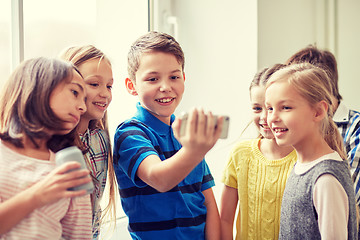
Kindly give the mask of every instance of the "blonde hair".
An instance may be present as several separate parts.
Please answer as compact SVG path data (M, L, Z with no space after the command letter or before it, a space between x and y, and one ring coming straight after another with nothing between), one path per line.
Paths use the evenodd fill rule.
M86 45L82 46L73 46L66 49L58 56L63 59L73 63L77 67L85 63L90 60L98 59L98 65L100 65L101 61L106 61L111 67L111 62L101 50L92 45ZM108 158L107 186L109 189L109 201L102 213L102 216L100 220L101 224L105 218L105 216L109 215L111 219L116 219L116 201L115 196L117 192L117 186L115 173L113 163L112 149L109 141L108 140L109 145ZM88 128L91 129L101 129L105 131L108 137L110 136L108 128L107 111L106 111L102 119L98 120L90 120ZM77 144L84 148L80 140L78 138ZM88 165L90 166L89 159L84 155L86 159ZM97 181L96 177L92 175L93 181Z
M287 81L300 95L306 99L310 106L312 106L321 101L325 101L328 106L327 114L321 123L320 132L329 146L335 151L337 151L343 160L347 159L344 148L343 141L335 123L332 118L333 117L331 91L331 82L326 72L320 68L308 63L302 63L298 64L290 65L275 72L270 78L268 82L267 87L273 83L279 81Z

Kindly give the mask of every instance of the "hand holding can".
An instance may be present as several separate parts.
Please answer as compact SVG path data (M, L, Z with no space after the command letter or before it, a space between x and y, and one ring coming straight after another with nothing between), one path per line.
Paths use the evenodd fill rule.
M67 162L75 161L76 162L80 163L81 167L81 169L87 169L87 168L84 157L81 151L78 147L74 146L73 146L61 150L56 153L55 157L55 161L58 166L59 166ZM76 191L85 189L88 193L92 193L94 189L93 181L89 181L91 182L74 187L69 188L68 190L72 191Z

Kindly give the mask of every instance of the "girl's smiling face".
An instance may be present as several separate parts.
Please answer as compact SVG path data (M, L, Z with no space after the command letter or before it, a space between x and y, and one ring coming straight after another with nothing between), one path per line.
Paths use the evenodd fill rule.
M76 127L80 120L81 115L86 111L85 96L86 96L85 83L82 77L73 69L72 79L67 79L58 84L51 93L49 103L50 107L54 113L57 117L64 121L63 130L56 134L66 134L73 130Z
M265 86L253 86L250 91L250 97L253 114L253 120L257 129L262 136L267 139L272 139L275 137L274 136L270 128L267 123L267 110L265 106Z
M314 131L319 131L316 120L314 120L316 113L315 109L308 103L308 101L297 92L294 87L284 80L279 80L281 81L273 82L267 89L265 95L266 101L266 105L268 112L268 123L272 130L276 139L277 145L292 145L295 149L299 148L301 144L306 143L308 137L312 136Z
M88 121L95 120L99 120L103 118L106 111L109 105L112 100L112 92L113 78L112 69L110 64L107 60L103 59L91 59L81 64L78 68L84 78L87 94L87 102L86 100L87 112L81 117Z

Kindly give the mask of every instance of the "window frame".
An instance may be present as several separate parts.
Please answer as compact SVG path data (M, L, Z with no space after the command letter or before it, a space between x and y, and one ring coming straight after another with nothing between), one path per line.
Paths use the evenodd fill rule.
M11 3L11 42L10 40L11 48L11 67L13 71L24 59L24 32L23 11L23 0L12 0Z

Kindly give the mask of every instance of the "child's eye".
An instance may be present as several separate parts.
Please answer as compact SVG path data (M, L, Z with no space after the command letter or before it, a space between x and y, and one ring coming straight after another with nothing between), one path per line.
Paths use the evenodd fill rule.
M112 90L112 85L108 85L107 88L110 90Z
M99 84L97 83L89 83L90 86L95 87L99 86Z
M170 79L175 80L181 78L178 76L171 76Z
M76 98L79 94L79 92L75 90L71 90L71 91Z
M271 107L267 107L267 111L269 112L273 111L273 108Z
M286 106L281 107L285 110L289 110L293 108L290 108L292 107Z
M254 107L251 109L255 112L261 112L262 110L262 108L260 107Z

